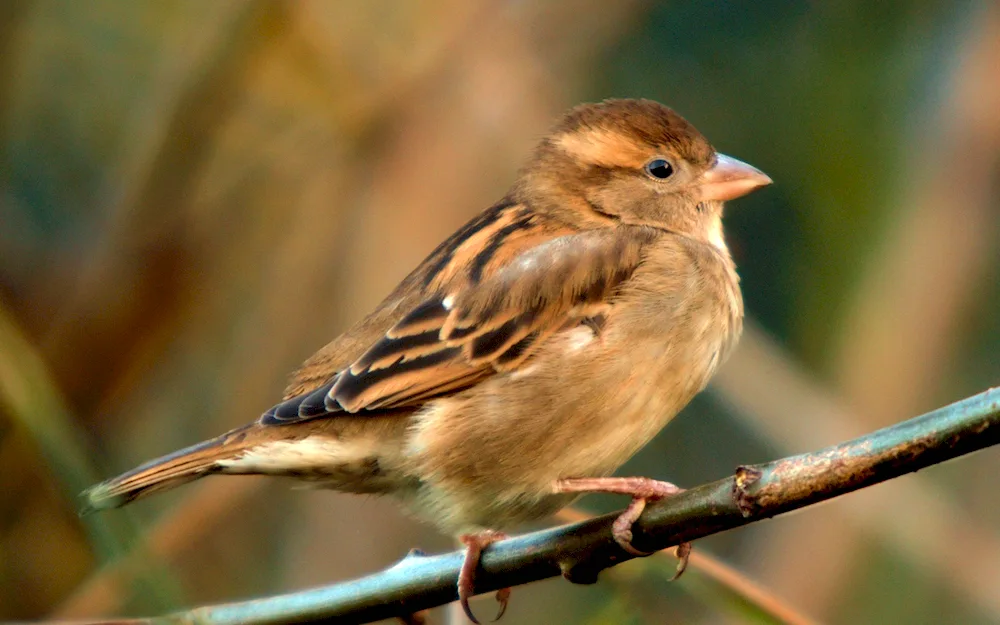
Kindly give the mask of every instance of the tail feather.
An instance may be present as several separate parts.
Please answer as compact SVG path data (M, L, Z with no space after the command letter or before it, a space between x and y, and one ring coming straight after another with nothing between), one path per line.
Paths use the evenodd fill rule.
M145 463L121 475L107 480L88 489L82 493L82 514L100 510L120 507L147 495L171 489L219 471L218 461L229 458L243 450L244 446L240 444L245 437L236 435L239 430L199 443Z

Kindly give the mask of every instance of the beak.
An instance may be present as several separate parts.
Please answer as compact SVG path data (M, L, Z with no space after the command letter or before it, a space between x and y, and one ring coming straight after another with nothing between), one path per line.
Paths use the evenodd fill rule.
M701 201L725 201L741 197L760 187L772 184L772 179L761 171L750 165L731 157L721 154L717 154L717 163L698 178L696 185L701 189Z

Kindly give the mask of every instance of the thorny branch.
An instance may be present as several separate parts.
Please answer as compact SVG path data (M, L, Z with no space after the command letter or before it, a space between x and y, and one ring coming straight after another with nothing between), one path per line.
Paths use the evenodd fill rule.
M817 503L1000 443L1000 388L995 388L924 415L826 449L752 466L739 467L733 476L694 488L649 506L633 527L635 547L652 552ZM456 581L462 561L461 551L429 557L415 551L394 566L364 578L300 592L235 603L201 607L160 617L116 622L213 625L306 623L311 622L364 623L414 612L456 601ZM611 538L611 525L616 513L586 521L528 534L497 543L484 552L476 581L480 593L561 575L576 583L594 583L599 571L631 559Z

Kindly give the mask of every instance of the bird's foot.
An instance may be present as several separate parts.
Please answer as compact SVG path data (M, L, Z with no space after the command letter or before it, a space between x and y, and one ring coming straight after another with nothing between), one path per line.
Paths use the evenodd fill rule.
M655 501L680 493L684 490L671 483L643 477L603 477L599 478L576 478L557 480L553 489L557 493L603 493L629 495L633 498L630 503L614 522L612 526L612 533L615 540L625 551L635 556L646 556L652 553L638 550L631 543L633 536L632 527L645 508L648 502ZM679 577L686 568L691 549L690 542L678 545L676 553L679 560L675 579Z
M509 538L505 533L491 530L485 530L475 534L460 535L459 539L466 547L465 558L463 562L458 580L458 593L460 603L465 613L472 622L478 624L480 623L473 613L469 605L469 599L474 593L474 579L476 570L479 564L482 551L491 544ZM494 621L498 620L505 614L511 591L510 587L497 590L496 599L499 604L499 609Z

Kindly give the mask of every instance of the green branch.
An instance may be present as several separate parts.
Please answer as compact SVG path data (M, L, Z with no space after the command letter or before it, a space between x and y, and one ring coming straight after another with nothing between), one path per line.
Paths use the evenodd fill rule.
M1000 443L1000 389L992 389L936 411L820 451L737 469L734 476L694 488L648 507L634 527L634 545L641 550L655 551L788 512ZM304 623L336 619L336 623L363 623L418 611L456 601L456 582L462 559L462 551L435 556L412 554L393 567L361 579L295 593L237 603L202 607L143 622L219 625ZM495 544L484 553L476 580L480 593L561 575L577 583L594 583L600 571L632 558L619 548L610 535L614 514L525 535Z

